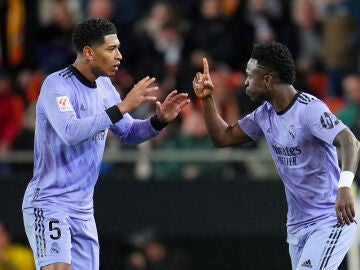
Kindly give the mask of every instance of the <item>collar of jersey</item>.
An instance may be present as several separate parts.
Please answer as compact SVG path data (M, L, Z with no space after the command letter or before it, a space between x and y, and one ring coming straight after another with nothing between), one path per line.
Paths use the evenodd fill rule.
M278 115L282 115L284 114L290 109L297 99L301 92L297 92L296 94L291 101L287 107L282 110L278 112L275 113Z
M71 71L81 83L90 88L96 88L97 86L96 81L92 82L85 77L81 72L72 65L69 65L68 67Z

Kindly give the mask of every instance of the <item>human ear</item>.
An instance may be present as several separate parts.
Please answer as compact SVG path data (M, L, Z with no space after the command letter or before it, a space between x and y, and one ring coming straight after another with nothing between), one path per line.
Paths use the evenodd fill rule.
M270 88L270 87L273 83L273 77L269 74L270 75L265 75L264 79L265 81L265 86L267 89Z
M94 52L91 47L87 46L84 46L83 50L83 54L86 59L92 60L94 56Z

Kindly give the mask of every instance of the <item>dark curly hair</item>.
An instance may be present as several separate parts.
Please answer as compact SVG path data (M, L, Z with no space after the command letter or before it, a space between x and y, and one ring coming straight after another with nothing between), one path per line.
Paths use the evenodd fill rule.
M78 52L82 52L84 46L95 46L100 45L104 43L104 38L106 35L115 34L117 33L116 26L115 28L114 24L106 20L101 19L89 18L79 23L74 29L72 35L72 40L75 47Z
M251 58L256 59L259 65L266 67L271 72L276 72L281 83L293 84L295 81L295 73L296 73L294 61L292 56L288 48L284 45L278 42L269 42L267 43L263 43L255 44L252 51Z

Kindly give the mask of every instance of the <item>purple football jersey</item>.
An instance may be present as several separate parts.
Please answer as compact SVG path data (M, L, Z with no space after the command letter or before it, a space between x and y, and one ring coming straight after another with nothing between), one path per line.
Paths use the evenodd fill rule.
M44 208L55 205L62 206L80 212L92 211L93 205L93 192L99 173L104 151L107 133L109 128L122 142L129 144L137 144L155 136L159 133L151 124L149 119L144 120L134 119L127 112L120 121L113 124L106 109L121 102L121 98L108 77L99 77L94 84L90 82L72 65L62 70L49 75L43 83L36 107L36 126L34 148L34 174L26 190L23 202L23 208L33 207Z
M323 102L310 94L298 92L289 106L283 111L277 113L269 102L266 102L253 112L237 122L241 128L254 140L258 140L264 135L268 143L270 151L280 176L284 184L288 208L287 221L288 231L292 232L317 220L330 216L336 216L335 209L335 202L337 194L337 187L340 171L336 148L332 143L336 135L346 127L343 123L334 116Z

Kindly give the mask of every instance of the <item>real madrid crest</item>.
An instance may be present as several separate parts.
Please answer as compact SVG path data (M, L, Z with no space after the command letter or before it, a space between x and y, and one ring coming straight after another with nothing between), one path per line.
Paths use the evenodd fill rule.
M295 128L292 124L289 128L288 133L288 138L291 140L295 139L296 134L295 129Z

